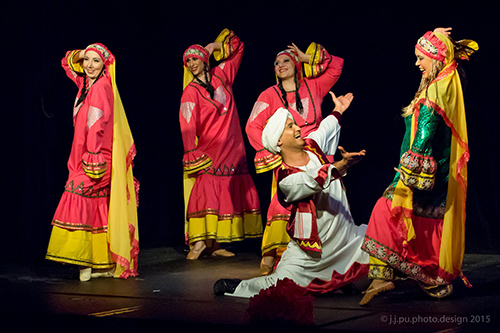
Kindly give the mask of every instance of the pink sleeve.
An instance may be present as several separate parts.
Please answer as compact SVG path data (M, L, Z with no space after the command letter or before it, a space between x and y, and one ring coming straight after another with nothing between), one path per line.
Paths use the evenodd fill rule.
M87 126L88 130L86 143L87 149L82 158L82 166L86 174L93 179L104 177L103 176L107 168L107 162L104 155L101 150L103 142L104 133L104 129L107 128L107 124L111 117L113 105L113 93L110 85L96 85L92 93L89 107L87 115Z
M254 159L255 167L257 173L265 172L273 169L277 166L281 164L281 156L273 154L265 149L262 144L262 132L268 119L274 112L271 102L268 97L268 90L265 90L259 97L255 103L246 125L246 132L250 143L256 151L256 155Z
M198 99L190 94L189 86L184 91L181 100L181 104L179 114L179 119L181 130L184 149L183 163L184 173L195 173L211 165L212 161L208 155L198 149L197 144L197 138L199 134L197 132L197 124L198 120L197 117L199 110Z

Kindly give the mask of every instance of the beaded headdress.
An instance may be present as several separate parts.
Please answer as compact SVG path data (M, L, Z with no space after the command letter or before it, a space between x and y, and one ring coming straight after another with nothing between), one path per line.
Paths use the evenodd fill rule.
M114 57L107 47L100 43L93 43L93 44L88 45L84 52L91 50L97 53L100 57L104 64L106 65L113 62L114 61Z
M194 44L187 48L183 54L183 61L185 66L188 58L193 58L193 57L201 60L206 64L208 65L209 57L208 51L202 46L197 44Z
M428 30L423 36L419 38L415 46L419 50L427 56L433 59L443 62L445 61L447 49L445 43L440 39L432 32Z

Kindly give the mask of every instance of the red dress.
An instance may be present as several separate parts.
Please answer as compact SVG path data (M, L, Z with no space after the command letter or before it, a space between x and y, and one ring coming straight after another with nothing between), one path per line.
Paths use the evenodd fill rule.
M232 88L243 54L244 45L233 33L226 48L230 51L225 60L211 70L211 84L215 91L212 99L205 88L193 81L187 85L183 92L179 117L184 147L183 165L185 174L197 174L190 196L187 209L186 242L191 243L201 240L214 239L220 242L229 242L241 240L247 237L262 237L262 226L258 195L252 179L248 172L244 143Z

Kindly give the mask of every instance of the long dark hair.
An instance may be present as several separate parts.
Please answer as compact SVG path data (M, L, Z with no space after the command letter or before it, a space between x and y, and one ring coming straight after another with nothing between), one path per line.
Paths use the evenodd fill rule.
M211 77L210 75L210 80L207 73L208 71L208 67L205 63L204 70L205 79L206 83L201 80L197 77L193 75L195 79L200 85L206 89L212 99L214 98L214 88L211 84Z
M294 80L296 89L295 90L296 107L297 111L301 116L304 110L301 100L300 95L298 90L299 90L297 74L297 68L295 68L294 75ZM286 109L290 108L289 107L287 99L287 94L283 86L281 78L278 78L278 86L282 94L282 96L284 103Z
M89 86L87 89L87 76L85 72L83 74L83 85L82 87L80 96L75 105L75 107L76 107L81 104L82 104L86 97L90 88ZM104 65L98 76L94 82L95 83L102 75L104 71L105 67Z

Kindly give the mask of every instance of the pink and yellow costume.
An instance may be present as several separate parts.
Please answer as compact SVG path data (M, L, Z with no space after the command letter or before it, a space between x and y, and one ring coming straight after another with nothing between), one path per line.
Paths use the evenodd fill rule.
M401 275L415 279L427 290L434 286L448 286L458 276L463 277L461 269L464 252L466 192L467 186L467 164L469 153L465 112L461 82L457 70L457 58L466 59L478 47L475 42L466 40L458 42L454 42L444 34L428 32L417 42L416 48L429 57L444 63L444 67L437 76L410 105L411 115L405 117L406 131L401 148L400 163L401 176L398 172L393 181L375 205L369 223L362 249L370 254L370 278L391 280ZM469 46L469 52L454 50L455 46Z
M210 71L213 96L198 82L192 79L192 74L185 68L185 87L182 95L179 118L184 146L184 188L187 208L185 226L185 240L188 245L201 240L214 240L220 243L225 243L262 236L262 225L258 195L252 179L248 172L244 143L232 88L243 54L244 44L232 31L224 29L215 41L221 43L221 51L214 51L214 57L222 62ZM208 52L200 45L193 45L184 52L184 65L190 57L202 59L208 67Z
M302 66L296 54L287 50L278 53L277 57L283 54L287 55L294 63L297 70L298 90L303 108L302 114L297 113L295 92L286 92L286 98L288 102L288 109L292 114L297 125L301 127L302 136L306 136L317 129L322 119L321 107L324 97L339 78L343 67L343 59L331 55L319 44L311 43L305 54L311 55L310 62L304 65L306 78L302 78ZM272 154L264 148L261 139L263 130L267 121L279 108L286 107L283 99L283 95L278 85L274 85L262 92L254 105L246 126L246 131L250 144L257 150L254 161L256 172L261 173L272 170L281 165L281 156L277 154ZM268 210L266 227L263 234L262 251L263 255L274 250L285 250L290 239L286 232L286 224L290 216L290 211L279 204L276 194L276 181L274 176L271 202ZM328 155L332 155L332 152L324 152Z
M105 66L102 76L91 85L83 102L75 106L73 112L74 136L71 153L68 162L69 175L64 192L54 215L52 223L53 227L46 258L55 261L100 269L116 267L114 276L124 278L137 275L138 243L137 206L138 183L132 175L132 162L136 153L135 146L115 81L115 58L104 45L95 43L89 46L85 51L92 50L99 54ZM61 63L67 75L80 88L76 100L80 99L85 82L82 62L74 62L73 58L80 50L67 52Z

